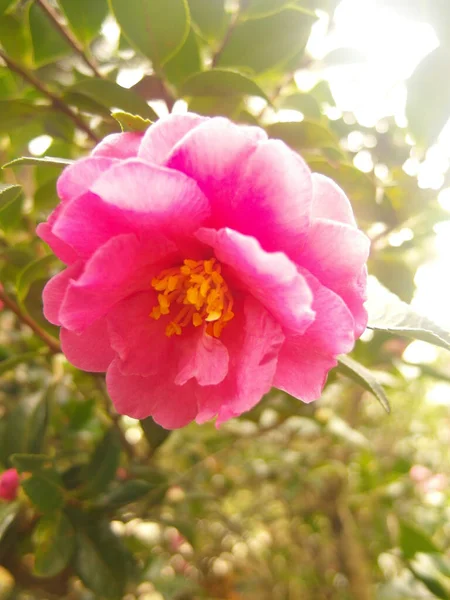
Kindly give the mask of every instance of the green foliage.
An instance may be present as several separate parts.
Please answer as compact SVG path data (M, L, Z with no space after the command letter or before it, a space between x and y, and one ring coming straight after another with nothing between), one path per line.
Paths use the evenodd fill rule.
M0 162L0 292L10 301L0 309L0 470L15 468L21 480L16 501L0 503L0 597L12 598L79 600L161 597L173 600L285 600L403 600L450 599L448 406L429 401L437 394L448 393L450 333L408 305L417 290L417 270L433 258L435 229L449 217L437 200L438 190L419 187L417 176L405 173L404 161L421 162L450 116L448 82L450 4L444 0L379 0L378 4L434 26L440 45L419 63L406 83L408 128L399 127L396 118L387 115L373 127L361 124L354 115L335 106L328 75L366 59L349 47L325 49L322 61L305 50L313 24L327 12L332 33L337 0L31 0L0 0ZM275 389L248 413L217 428L211 423L170 433L149 418L140 422L118 416L105 392L103 375L77 371L59 353L58 330L46 321L42 311L42 289L61 266L35 231L59 204L56 183L64 167L89 154L97 141L120 131L143 133L167 111L181 111L184 104L202 115L225 115L238 123L262 126L270 138L282 140L301 155L311 169L335 180L349 196L359 225L371 238L368 332L330 374L322 399L308 406ZM411 342L426 342L431 359L421 363L407 359ZM375 168L359 170L358 153L369 154ZM306 71L316 83L310 90L302 85ZM114 19L121 39L114 39ZM441 187L450 185L447 172Z

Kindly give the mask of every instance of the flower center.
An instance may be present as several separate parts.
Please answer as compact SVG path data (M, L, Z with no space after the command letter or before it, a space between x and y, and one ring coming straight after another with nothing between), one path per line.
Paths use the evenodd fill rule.
M184 260L183 265L164 270L152 280L151 286L158 292L158 305L153 308L150 317L157 320L163 315L171 314L172 318L166 328L166 334L169 338L173 335L181 335L183 328L192 323L196 328L206 322L206 332L210 335L219 338L225 325L234 317L233 309L233 298L221 273L221 265L213 258L199 261L188 259Z

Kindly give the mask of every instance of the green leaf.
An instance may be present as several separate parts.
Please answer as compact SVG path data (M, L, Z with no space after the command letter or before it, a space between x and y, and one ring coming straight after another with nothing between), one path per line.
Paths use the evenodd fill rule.
M338 358L338 371L347 377L351 379L360 385L365 389L374 395L386 412L390 414L390 404L382 386L371 371L359 363L348 356L343 356L343 355Z
M99 503L102 507L109 508L117 508L141 499L154 489L155 489L155 486L148 482L143 480L131 480L120 484L114 489L102 498Z
M47 156L42 157L20 157L13 160L5 164L4 164L2 168L11 168L30 165L33 166L46 166L59 167L64 168L64 167L74 163L75 161L69 159Z
M304 93L295 93L282 99L280 103L280 108L296 110L300 112L308 119L319 121L322 117L320 106L316 99L312 95Z
M14 521L19 512L20 506L19 502L10 502L0 507L0 541L2 540L7 532Z
M53 266L58 260L54 255L48 255L31 262L19 273L16 284L17 297L21 304L27 295L31 285L34 281L45 278L48 278L49 272L49 268Z
M4 15L0 17L0 43L8 55L22 64L27 65L31 64L32 54L31 39L27 28L24 23L15 16L11 15Z
M33 2L29 5L28 20L28 25L31 36L33 51L34 65L40 66L57 61L70 53L71 49L67 42L53 25L47 16L37 2Z
M156 68L160 67L178 52L183 44L189 32L189 10L186 0L133 0L133 10L130 10L129 0L109 0L112 11L124 34L132 46L150 59Z
M37 471L41 471L52 464L52 460L49 456L41 454L15 454L11 456L11 462L14 467L20 472L29 472L33 473Z
M45 395L37 404L30 416L29 421L27 441L27 451L31 453L40 453L43 447L49 420L49 403L48 399Z
M58 476L55 471L48 469L43 469L22 482L22 486L25 492L28 496L33 504L43 513L53 513L61 509L64 504L64 492Z
M18 365L24 363L31 362L37 358L44 356L49 351L45 350L45 351L40 350L38 351L32 351L19 354L10 357L0 361L0 375L4 374L14 368Z
M418 314L407 304L402 301L394 294L388 290L374 277L369 277L368 298L366 305L369 315L368 328L387 332L427 342L446 349L450 351L450 333L437 325L429 319Z
M269 125L266 129L270 137L281 139L294 149L299 150L322 148L339 148L339 141L335 134L319 123L305 120L300 122L280 122Z
M278 13L284 9L295 5L295 0L248 0L242 4L244 4L244 8L242 12L243 16L247 18L259 18L269 16Z
M117 469L119 465L121 448L117 433L113 430L109 430L106 434L101 442L96 449L90 463L86 467L82 475L82 480L86 483L80 490L80 495L84 498L93 497L105 491L110 483L115 477Z
M18 1L16 0L0 0L0 15L1 15L11 6Z
M39 212L40 211L47 211L54 208L59 202L59 198L57 194L57 178L52 178L37 188L34 195L34 210Z
M228 97L255 96L263 98L268 101L267 97L263 90L253 81L249 78L237 72L224 69L213 69L199 73L196 73L187 80L182 87L181 94L185 96L214 97L212 96Z
M143 431L146 439L151 449L155 451L167 438L170 435L171 431L165 429L159 425L154 421L152 417L148 417L148 418L141 420L140 424Z
M144 99L131 90L123 88L112 81L90 78L78 82L67 88L65 94L69 95L73 93L85 96L110 110L115 109L119 109L153 120L157 120L158 116L147 104Z
M410 78L407 83L407 94L406 115L408 119L410 131L416 139L418 143L424 146L430 146L436 139L450 116L450 88L445 81L450 68L450 48L440 46L423 59Z
M74 552L75 546L75 536L73 528L71 524L63 512L49 516L45 516L41 518L33 533L33 541L36 549L35 552L34 573L38 576L43 577L53 577L62 571L69 563Z
M147 130L152 123L152 121L148 119L143 119L142 117L122 111L116 111L112 112L112 116L119 124L123 132L142 132Z
M207 40L217 40L222 38L225 34L229 19L229 15L225 12L225 4L224 0L189 0L189 5L191 16L201 35Z
M0 183L0 211L7 206L17 198L22 191L22 187L19 185L10 184L6 184Z
M425 532L414 526L403 521L399 521L399 544L403 554L406 559L411 559L418 553L433 553L440 552L436 546Z
M312 25L316 17L305 11L295 8L284 10L276 14L264 18L248 20L238 24L231 34L217 62L218 66L242 67L260 73L274 68L295 55L304 48L308 39Z
M0 228L7 230L16 226L20 219L22 210L23 195L21 186L0 183Z
M86 46L96 37L98 36L103 22L106 18L108 14L108 4L107 0L59 0L59 3L66 16L71 28L79 40Z
M115 600L121 600L128 575L133 565L133 559L119 538L112 533L108 522L91 516L72 511L70 517L76 532L76 548L73 564L75 571L85 585L99 597Z
M165 75L169 82L176 86L180 85L191 75L201 70L202 64L199 47L196 34L191 27L187 37L183 45L177 53L165 63L164 68Z

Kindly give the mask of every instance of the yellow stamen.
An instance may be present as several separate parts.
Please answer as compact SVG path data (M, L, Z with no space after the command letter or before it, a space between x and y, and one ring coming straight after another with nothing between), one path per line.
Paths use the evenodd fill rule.
M180 266L165 270L152 280L151 285L158 293L158 306L154 306L149 316L157 321L163 315L171 315L171 319L166 328L166 335L170 337L174 335L181 335L183 329L192 323L196 328L205 323L207 333L212 336L218 338L226 325L235 315L232 311L233 303L233 298L221 273L221 265L213 258L202 261L187 259ZM172 315L173 305L180 305L179 311Z

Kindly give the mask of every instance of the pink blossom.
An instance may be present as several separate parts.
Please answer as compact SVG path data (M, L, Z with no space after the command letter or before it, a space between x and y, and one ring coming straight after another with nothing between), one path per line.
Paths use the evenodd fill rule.
M312 174L303 160L280 140L269 140L261 128L236 125L226 119L187 114L167 116L142 133L113 134L101 142L89 156L64 169L57 186L61 202L47 222L40 225L37 232L68 266L48 283L43 294L46 319L61 326L62 349L74 366L92 372L107 372L107 388L118 412L137 418L151 416L165 428L178 428L195 419L199 424L216 416L218 424L253 407L274 386L308 403L320 397L329 370L337 364L336 356L350 351L366 325L365 294L369 239L357 228L350 203L340 188L324 175Z
M10 501L14 500L16 498L18 489L20 482L18 473L16 469L12 468L3 472L0 476L0 498Z

